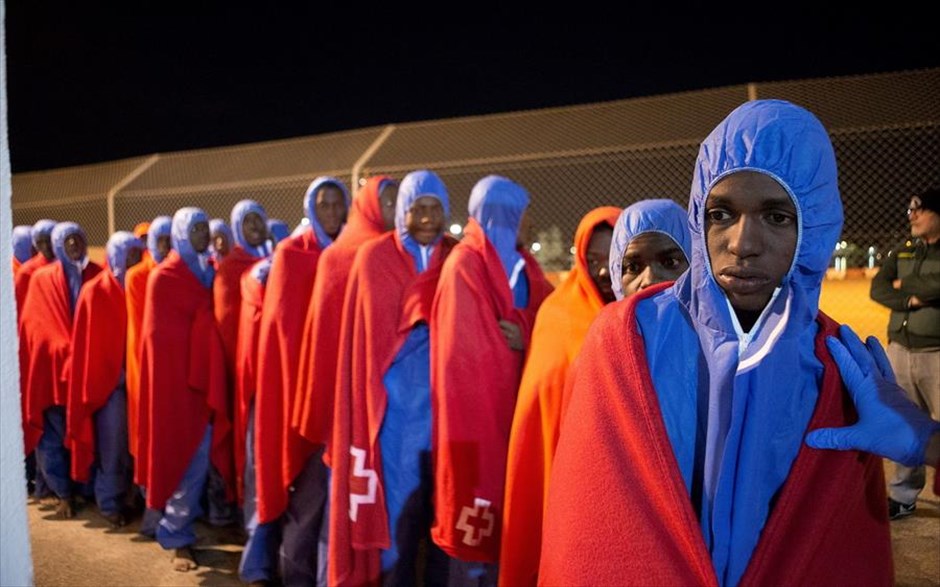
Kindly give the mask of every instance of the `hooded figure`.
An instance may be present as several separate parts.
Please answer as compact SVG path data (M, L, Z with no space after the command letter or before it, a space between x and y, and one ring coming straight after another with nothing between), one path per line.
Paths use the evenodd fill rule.
M585 340L560 435L547 502L539 581L548 584L636 584L759 585L892 584L893 569L881 459L865 453L815 450L803 445L804 434L817 427L844 425L857 417L824 341L838 326L818 310L819 290L843 223L835 160L828 132L810 112L782 100L757 100L736 108L700 145L687 214L692 240L690 268L671 285L654 286L602 311ZM590 560L588 565L570 565L570 560Z
M134 236L140 239L146 244L147 237L150 227L150 221L143 221L136 224L132 232Z
M233 386L236 375L235 356L241 300L241 276L260 259L271 254L267 238L266 213L263 207L255 201L246 199L236 203L232 210L231 219L234 245L219 263L212 287L213 301L213 309L225 350L228 382Z
M57 261L37 269L30 282L20 323L21 363L28 365L21 378L24 407L25 450L27 455L35 449L39 469L49 486L60 500L58 513L64 517L73 516L72 483L69 473L69 455L65 442L65 430L72 328L75 304L82 285L100 272L102 267L87 258L87 241L84 231L74 222L57 223L52 232L52 242Z
M227 255L234 245L234 238L232 230L226 222L220 218L213 218L210 222L210 233L211 239L210 250L213 257L217 264L221 262Z
M124 277L128 268L140 261L145 245L143 241L127 231L118 231L111 236L106 246L107 267L84 285L78 298L71 341L71 370L68 384L67 433L68 445L71 451L71 476L75 481L88 482L94 465L94 492L99 511L115 528L125 524L123 503L131 482L132 472L128 449L126 392L124 382L127 313L124 292Z
M559 424L562 392L569 366L577 355L588 328L597 314L607 302L603 293L610 290L610 279L606 269L613 229L622 209L610 205L592 209L581 219L574 237L575 254L573 267L563 282L545 299L538 312L534 325L529 356L524 369L515 406L509 446L500 564L500 583L508 585L534 585L537 573L542 511Z
M30 279L35 271L55 260L51 244L51 233L57 223L53 220L43 219L36 222L31 228L31 246L38 252L22 263L14 274L15 296L17 304L18 317L22 317L22 305L25 299ZM21 373L25 372L21 366Z
M393 228L395 221L394 211L400 185L390 177L382 175L369 178L353 200L346 225L334 244L323 252L319 261L319 278L315 282L309 307L306 316L292 425L301 435L314 444L326 445L329 441L332 423L339 341L336 335L342 327L341 321L345 290L352 264L361 245Z
M155 534L163 549L176 549L177 570L188 570L193 559L190 548L196 538L192 525L202 513L200 501L212 466L225 483L229 501L235 498L229 399L227 395L223 349L212 313L211 285L215 273L208 254L209 237L208 218L201 209L186 207L177 211L172 222L173 250L149 277L141 335L141 374L138 461L135 480L146 487L147 507L165 511Z
M537 261L520 245L529 198L525 188L506 178L492 175L479 180L470 193L469 216L463 238L444 263L433 303L430 323L433 422L434 520L432 540L453 558L496 564L499 553L507 452L516 396L535 317L543 300L552 290Z
M624 275L639 274L640 268L623 267L624 258L633 242L642 237L650 238L661 234L662 243L656 252L656 261L661 268L662 273L657 273L657 268L653 268L647 275L635 277L640 280L635 289L639 290L666 280L673 281L688 267L691 256L691 237L688 226L687 212L672 199L651 199L638 201L622 211L613 230L608 263L613 292L617 300L621 300L635 292L624 292ZM648 268L650 263L642 263Z
M229 392L235 412L235 442L236 488L239 496L245 497L245 443L254 436L247 428L249 419L253 419L253 413L244 409L247 395L253 397L257 378L257 345L263 296L273 248L269 240L266 210L254 200L244 199L235 204L231 213L232 239L233 245L221 261L213 285L214 311L225 350ZM250 537L242 558L240 574L245 582L269 580L275 578L277 544L273 527L268 528L259 535L254 531L258 526L255 510L254 472L253 459L248 459L249 478L247 500L244 504L245 523ZM231 515L217 496L217 492L212 492L209 503L223 519Z
M269 235L269 242L272 249L281 241L289 237L290 235L290 228L284 220L270 218L267 222L267 224Z
M254 420L258 517L261 524L275 521L284 514L280 566L284 583L315 582L318 572L317 565L326 562L317 558L316 549L307 546L320 532L323 505L327 492L326 471L321 458L311 458L317 447L299 435L291 425L303 329L321 253L340 234L347 215L350 199L345 184L336 177L321 176L311 183L304 197L304 207L307 223L301 233L278 244L273 256L265 290L258 339L258 376L256 390ZM289 501L295 509L288 510Z
M14 275L19 267L36 253L32 243L32 236L31 238L32 227L28 225L20 225L14 227L12 234L13 266Z
M329 458L332 469L330 528L330 585L355 585L388 581L392 584L440 583L442 578L433 574L441 566L428 563L429 577L418 577L418 545L429 536L431 512L429 507L431 428L430 383L430 308L442 264L457 241L443 232L449 217L449 196L443 181L432 171L420 170L407 174L399 185L393 231L362 244L353 263L346 288L336 373L336 398ZM375 484L364 492L358 481L365 470Z
M151 271L164 260L165 252L172 248L171 226L172 220L170 216L157 216L148 226L147 232L146 249L141 262L128 269L124 279L125 298L127 310L127 344L125 368L125 380L127 396L128 420L128 435L129 449L132 457L136 458L138 454L138 427L140 376L140 339L139 335L144 315L147 283Z
M280 529L277 522L262 524L258 522L254 442L254 400L258 382L258 339L267 279L271 264L271 258L267 257L253 264L241 277L241 302L236 349L234 424L234 449L237 495L242 508L245 529L248 535L239 564L239 576L244 583L272 581L278 578L278 550L280 542Z

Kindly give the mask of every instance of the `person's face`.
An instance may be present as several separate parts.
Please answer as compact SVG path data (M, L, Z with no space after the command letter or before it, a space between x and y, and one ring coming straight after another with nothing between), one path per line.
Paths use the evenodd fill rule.
M931 243L940 237L940 214L922 207L922 203L919 197L916 196L911 199L908 210L908 216L911 227L911 235L916 238L922 238Z
M84 258L87 250L87 246L84 238L78 233L74 233L65 238L64 245L64 249L68 258L73 261L78 261Z
M399 188L398 183L387 183L383 188L379 195L380 207L385 230L389 230L395 227L395 222L396 202Z
M228 254L229 250L229 243L227 238L224 234L220 232L216 232L212 238L212 243L215 250L217 254L221 257L223 257Z
M126 258L125 267L127 269L132 267L141 261L143 250L138 247L132 247L128 250Z
M243 217L242 225L242 229L245 240L251 247L256 247L262 244L268 237L266 224L263 218L258 214L254 212L250 212Z
M422 245L429 245L442 233L444 221L444 211L441 202L436 198L429 196L423 196L416 199L406 214L405 223L409 234Z
M798 231L796 208L786 190L769 176L756 172L744 171L729 175L714 186L708 195L705 206L705 221L706 241L712 272L717 282L724 291L742 323L749 330L790 268L795 252Z
M608 263L613 230L608 225L602 225L595 228L589 241L585 255L587 266L590 276L602 298L605 304L616 300L612 289Z
M666 281L674 281L687 269L689 265L684 253L672 238L662 233L650 232L638 235L630 241L623 255L621 283L624 299L652 285Z
M527 208L523 213L521 218L517 235L517 248L527 248L529 243L532 241L531 234L531 223L530 216Z
M42 234L37 237L35 246L36 250L42 254L47 260L52 260L54 257L54 252L52 247L51 236L47 234Z
M347 210L344 196L342 191L338 187L328 184L320 188L317 192L315 200L315 214L320 225L331 239L337 236L346 218Z
M204 221L200 221L192 225L189 232L189 240L194 250L198 253L203 253L208 249L210 238L210 234L208 222Z
M172 240L170 235L162 235L157 238L156 247L161 256L161 258L165 258L172 248Z

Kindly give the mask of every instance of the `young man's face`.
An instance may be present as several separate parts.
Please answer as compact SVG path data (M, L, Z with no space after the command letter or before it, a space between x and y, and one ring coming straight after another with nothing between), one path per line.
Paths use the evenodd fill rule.
M442 204L437 198L429 196L423 196L416 199L406 214L405 224L409 234L422 245L430 244L442 233L444 221L444 212Z
M589 274L602 298L605 303L610 303L616 299L612 288L608 263L613 231L608 225L600 225L594 229L588 244L585 257Z
M156 245L157 250L160 254L161 258L165 258L172 248L172 240L170 235L162 235L157 238Z
M708 195L705 206L705 221L706 241L712 272L744 326L746 322L754 323L789 270L795 253L798 233L796 208L787 191L771 177L757 172L743 171L729 175L714 186Z
M198 253L203 253L208 249L210 238L210 232L208 222L200 221L192 225L189 234L189 240L194 250Z
M217 232L213 235L212 240L213 248L220 257L223 257L229 253L229 243L227 238L222 232Z
M67 257L73 261L78 261L84 258L87 250L87 246L84 238L78 233L74 233L65 238L64 245L64 249Z
M911 235L916 238L922 238L928 242L932 242L940 238L940 214L922 207L922 202L918 196L914 196L911 200L908 210L908 216L911 227Z
M35 247L37 251L41 253L48 260L52 260L54 257L54 252L52 247L51 236L47 234L42 234L37 237Z
M126 258L125 268L128 269L132 267L141 261L143 249L136 247L132 247L128 250Z
M320 188L317 192L315 200L315 212L318 222L326 233L331 239L336 238L346 218L347 211L344 194L337 186L330 184L326 184Z
M395 221L396 203L399 187L397 183L389 182L384 186L379 195L380 207L385 230L389 230L395 227Z
M248 245L256 247L262 244L268 238L267 230L267 226L263 218L258 214L254 212L250 212L243 217L242 226L242 232Z
M675 281L689 266L685 254L672 238L660 232L648 232L639 235L631 240L624 252L622 263L622 274L621 281L624 299L652 285L666 281Z

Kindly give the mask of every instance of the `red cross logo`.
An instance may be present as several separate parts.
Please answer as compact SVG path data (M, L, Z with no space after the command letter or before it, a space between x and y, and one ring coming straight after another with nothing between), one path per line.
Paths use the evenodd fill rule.
M475 498L473 507L467 506L462 508L456 528L464 532L463 544L474 547L479 545L483 539L492 535L495 523L495 516L490 510L491 501L480 498Z
M349 513L350 518L354 523L357 519L359 505L375 504L378 479L375 470L365 468L365 462L366 450L350 446L350 453L353 458L353 470L350 478Z

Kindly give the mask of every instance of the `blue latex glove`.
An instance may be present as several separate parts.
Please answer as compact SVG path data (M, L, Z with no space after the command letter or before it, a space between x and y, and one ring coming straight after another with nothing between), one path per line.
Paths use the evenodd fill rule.
M842 325L839 331L841 341L831 336L826 339L827 346L837 365L859 415L858 423L847 427L818 429L807 434L806 443L811 447L820 449L859 450L872 453L910 467L922 465L927 444L932 434L940 429L940 422L934 421L905 395L904 390L896 384L893 371L883 348L875 337L869 337L865 345L848 326Z

